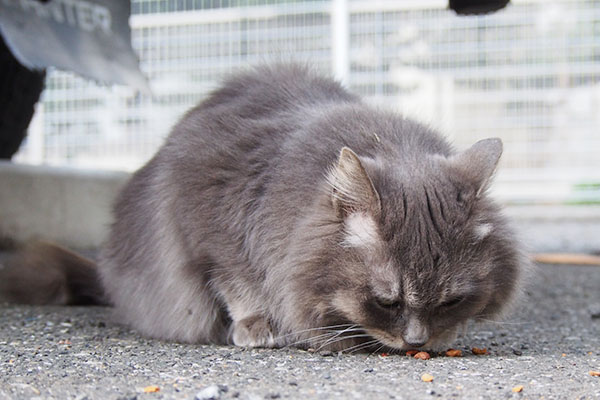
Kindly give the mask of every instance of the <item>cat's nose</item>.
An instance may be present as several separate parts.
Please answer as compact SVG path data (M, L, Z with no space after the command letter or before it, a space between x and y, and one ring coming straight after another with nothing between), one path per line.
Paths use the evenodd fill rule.
M410 342L405 339L405 344L411 348L419 348L425 345L426 344L426 340L424 343L423 341L419 342Z
M409 318L409 319L404 332L403 337L404 342L409 346L415 348L421 347L425 345L429 339L429 334L427 326L423 323L416 317Z

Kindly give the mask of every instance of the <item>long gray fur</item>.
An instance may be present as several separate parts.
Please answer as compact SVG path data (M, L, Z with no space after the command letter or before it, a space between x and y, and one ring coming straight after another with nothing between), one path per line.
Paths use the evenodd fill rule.
M236 75L182 118L153 159L135 174L115 204L113 229L101 257L100 269L104 290L124 320L148 336L187 342L207 342L257 346L298 344L344 349L373 339L390 347L439 346L453 340L458 328L469 318L496 318L516 292L520 272L526 263L499 209L484 193L503 149L498 139L485 140L458 154L438 133L401 116L370 107L336 83L295 65L278 65ZM347 232L351 216L356 227L374 222L373 243L357 244L364 232ZM379 208L367 197L358 194L370 184L376 192ZM358 336L338 341L317 328L328 327L341 337ZM357 175L337 173L345 168L354 169ZM346 147L348 162L339 154Z
M394 113L372 108L334 82L297 65L274 65L235 75L180 120L156 155L132 177L115 204L113 224L97 268L103 288L92 283L69 284L78 258L44 245L39 256L22 256L22 279L9 284L8 299L66 299L65 304L95 295L112 304L122 320L150 337L193 343L231 343L242 346L277 346L292 345L350 351L385 346L390 349L439 348L450 343L467 320L496 319L517 294L527 262L498 207L485 194L503 149L499 139L484 139L463 152L456 152L442 136L430 129ZM37 261L53 254L56 259L47 278ZM32 289L53 291L53 295L28 294ZM60 270L60 260L69 260L70 270ZM95 275L87 263L88 277Z

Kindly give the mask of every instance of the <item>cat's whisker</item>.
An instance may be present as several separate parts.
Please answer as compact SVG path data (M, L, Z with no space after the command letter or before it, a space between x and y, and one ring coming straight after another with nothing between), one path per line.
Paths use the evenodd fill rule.
M337 332L330 332L323 334L302 339L296 341L285 345L284 347L293 347L302 344L309 344L317 342L325 342L332 339L337 336ZM320 351L322 347L316 349L313 351Z
M318 340L322 339L327 340L333 336L336 335L336 332L329 332L319 335L310 337L303 339L298 340L294 342L290 343L285 346L290 347L292 347L298 345L298 344L309 343L312 341Z
M379 340L374 339L373 340L358 344L342 350L341 352L344 353L352 354L354 353L370 347L371 346L379 342L377 341Z
M499 325L515 325L517 326L529 324L531 322L525 321L516 322L506 321L500 321L488 319L481 318L477 318L477 322L486 323L491 323Z
M286 337L290 336L299 335L297 334L312 332L317 331L328 330L326 329L333 330L339 328L349 328L358 326L355 324L337 324L339 325L334 325L318 327L305 329L296 331L281 335L277 336L276 339L282 339Z
M365 333L362 334L346 336L337 336L336 338L332 339L329 340L324 343L317 349L314 351L318 351L322 349L326 346L341 342L345 340L353 339L358 338L371 338L371 336Z
M295 341L286 345L287 347L291 347L302 343L308 343L316 341L318 341L321 339L328 340L334 337L338 336L338 331L331 331L318 335L309 337ZM352 329L350 330L345 331L348 332L352 332L361 331L362 333L362 329ZM317 351L319 350L318 348Z
M385 344L381 344L380 346L367 356L367 358L377 353L383 348L385 347Z
M355 327L358 325L344 324L339 325L334 325L322 327L314 328L307 329L293 332L283 335L278 336L274 339L277 340L284 339L291 336L297 336L302 333L306 333L322 331L328 329L328 331L319 335L313 336L298 340L294 342L284 345L288 347L294 346L299 344L330 337L335 336L339 334L339 330L330 328L345 327L342 332L346 332L363 331Z
M321 345L317 350L318 351L331 342L335 342L335 339L341 335L348 332L355 331L359 330L362 331L362 329L355 329L357 325L355 325L351 328L345 329L340 331L334 336L330 339Z
M340 353L344 354L348 354L350 355L361 351L373 346L377 341L375 340L355 345L347 348L340 351Z

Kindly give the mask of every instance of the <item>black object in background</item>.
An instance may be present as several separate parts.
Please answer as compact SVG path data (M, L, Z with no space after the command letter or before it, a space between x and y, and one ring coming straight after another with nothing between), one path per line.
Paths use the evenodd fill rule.
M449 0L449 8L453 10L460 15L477 15L491 13L503 8L508 4L510 0Z
M28 126L34 112L34 105L38 100L44 86L45 71L30 70L19 63L10 50L0 34L0 159L10 159L17 150L27 131Z

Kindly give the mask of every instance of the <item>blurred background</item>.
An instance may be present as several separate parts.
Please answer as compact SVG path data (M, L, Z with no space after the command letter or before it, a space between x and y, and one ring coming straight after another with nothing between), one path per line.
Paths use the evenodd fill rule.
M538 249L567 247L592 252L600 249L598 224L600 200L600 0L512 0L507 7L489 15L459 16L448 8L448 0L131 0L132 47L139 58L141 71L147 76L154 95L144 95L124 86L104 86L70 73L50 69L26 139L13 162L103 170L135 170L152 156L179 117L219 84L220 78L233 71L266 61L303 61L341 80L351 90L373 103L392 109L439 129L461 150L481 138L496 136L503 139L506 149L492 190L514 218L538 218L542 226L525 233ZM558 237L547 230L559 219L563 225L552 228L561 234L560 243L547 244Z
M374 103L389 107L442 130L460 149L483 137L498 136L504 140L505 150L496 188L503 200L520 203L557 202L600 202L600 1L580 0L545 1L513 0L505 9L485 16L458 16L447 8L447 0L361 0L335 1L243 0L132 0L132 45L140 59L141 69L149 79L154 96L136 96L133 90L121 87L103 87L67 72L51 71L46 78L46 87L29 132L29 138L16 158L17 162L132 170L142 165L158 148L176 120L215 87L223 75L240 68L272 60L295 60L305 62L339 78L352 90Z

